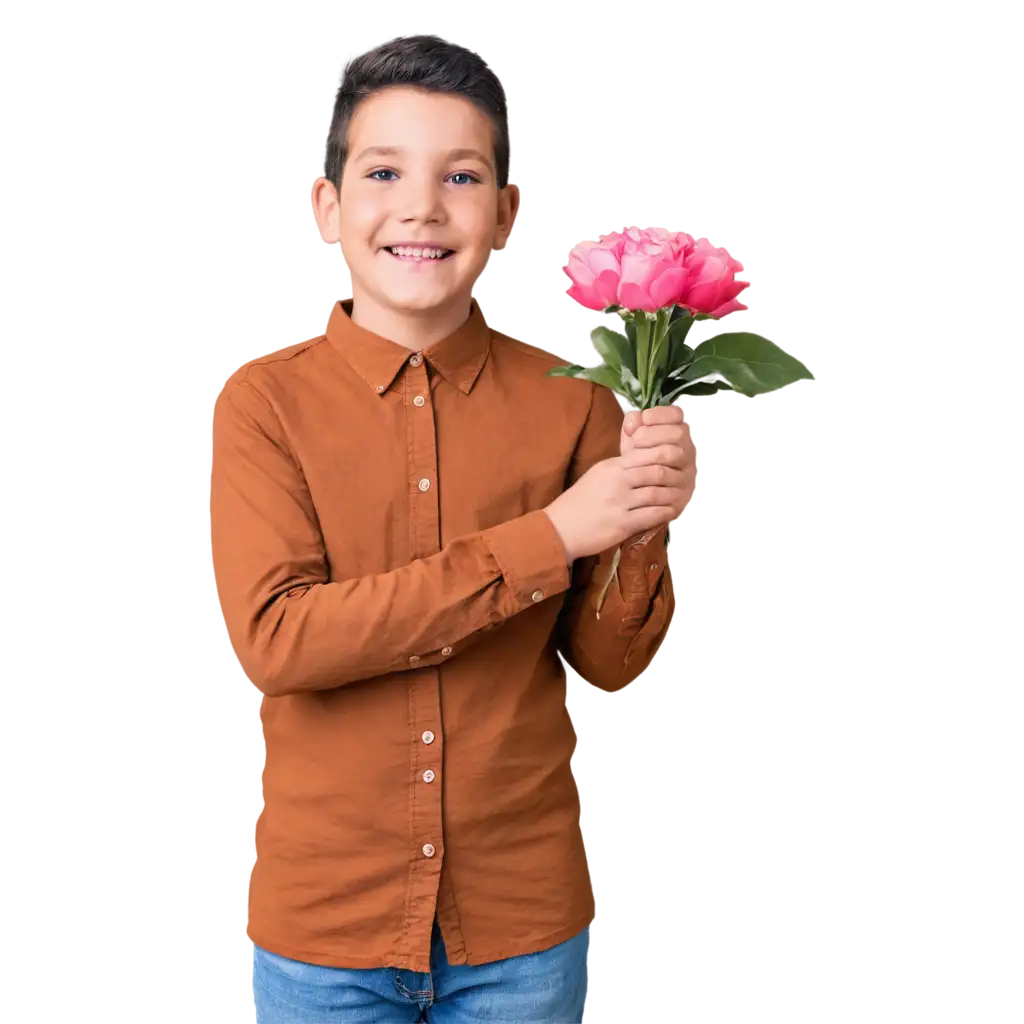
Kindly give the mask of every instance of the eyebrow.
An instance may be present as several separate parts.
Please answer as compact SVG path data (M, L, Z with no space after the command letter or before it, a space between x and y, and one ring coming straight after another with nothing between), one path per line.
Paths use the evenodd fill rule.
M490 159L477 150L469 148L457 148L449 151L448 157L452 159L471 157L478 159L482 162L493 172L494 168ZM370 146L360 152L355 159L358 161L371 154L380 155L398 155L403 152L402 148L390 146Z
M486 167L494 167L489 157L478 150L453 150L448 156L453 160L477 160Z

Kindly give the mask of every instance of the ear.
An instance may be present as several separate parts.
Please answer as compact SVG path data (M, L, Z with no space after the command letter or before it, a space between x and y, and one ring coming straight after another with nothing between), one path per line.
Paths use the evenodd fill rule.
M498 250L504 248L518 212L520 197L519 187L513 184L509 184L497 192L497 213L494 239L492 245L493 249Z
M332 182L325 177L318 177L314 183L311 196L313 211L322 240L327 243L337 243L340 239L340 206L338 194Z

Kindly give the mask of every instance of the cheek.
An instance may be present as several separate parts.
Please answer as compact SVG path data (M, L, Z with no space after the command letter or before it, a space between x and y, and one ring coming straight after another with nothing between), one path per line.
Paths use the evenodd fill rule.
M496 211L494 202L488 197L477 198L467 197L450 212L453 222L457 224L464 237L472 239L475 248L489 249L495 231Z
M339 204L339 215L342 236L354 240L371 236L387 214L378 197L371 192L354 188L347 192L343 192Z

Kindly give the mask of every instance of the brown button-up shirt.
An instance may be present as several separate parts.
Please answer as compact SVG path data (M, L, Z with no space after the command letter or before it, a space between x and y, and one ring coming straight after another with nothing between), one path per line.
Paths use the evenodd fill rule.
M475 298L463 326L418 353L352 322L350 299L334 303L325 334L249 361L226 379L213 412L211 504L213 567L229 639L246 675L260 691L266 758L246 931L252 941L280 955L326 966L427 971L435 912L451 963L479 964L547 948L580 932L594 917L595 907L579 821L579 796L569 764L577 739L565 705L565 661L587 682L607 691L619 690L643 672L661 644L675 609L663 527L629 539L597 618L594 604L615 549L567 564L565 550L544 507L597 461L618 455L623 411L612 391L584 380L544 375L567 360L489 328Z

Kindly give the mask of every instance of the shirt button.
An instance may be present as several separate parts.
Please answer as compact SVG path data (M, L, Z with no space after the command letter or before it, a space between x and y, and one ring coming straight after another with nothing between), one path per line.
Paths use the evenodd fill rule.
M535 602L542 600L544 596L542 590L539 589L534 591L532 595L532 600Z
M413 655L409 657L409 659L410 663L414 663L419 661L421 657L417 655Z
M430 485L430 481L428 478L424 478L419 481L418 486L421 491L425 491L429 489Z
M441 651L442 655L447 656L452 653L452 647L446 646Z
M423 780L427 783L432 782L435 777L435 774L433 770L428 769L424 771L422 776Z
M652 562L649 566L649 570L652 571L656 570L658 567L658 563L656 562Z
M419 406L423 406L425 402L424 397L420 395L416 395L413 400L414 405Z
M435 737L434 732L427 730L422 733L422 741L426 744L432 743Z
M435 849L432 844L426 843L422 848L423 854L427 857L431 857L435 854Z
M384 385L377 385L375 389L378 393L382 393L384 389Z
M414 354L410 359L410 364L413 366L419 366L422 361L422 357L418 354Z

